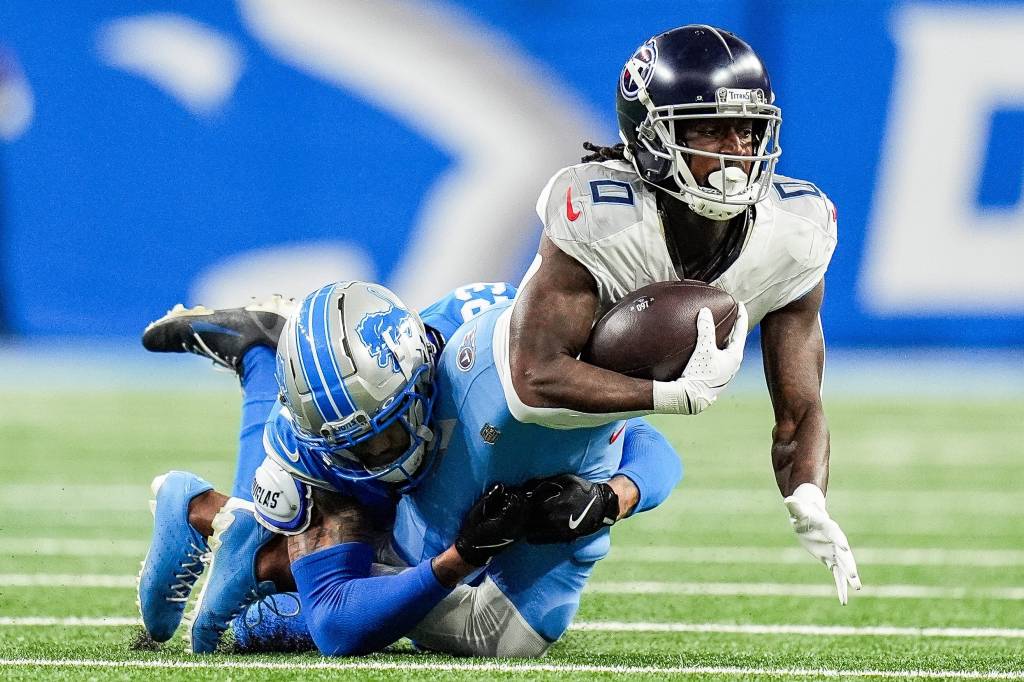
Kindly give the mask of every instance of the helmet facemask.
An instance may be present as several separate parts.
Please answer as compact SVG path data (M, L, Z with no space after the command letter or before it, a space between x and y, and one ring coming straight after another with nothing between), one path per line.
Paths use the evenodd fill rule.
M356 481L374 479L393 484L400 484L399 492L403 492L415 486L426 472L426 452L434 438L430 424L434 401L431 364L424 364L415 370L409 384L374 416L368 416L364 411L354 414L344 421L323 423L318 434L305 433L297 427L295 437L313 453L322 456L346 479ZM363 461L356 452L360 445L380 436L394 424L399 424L408 436L408 447L387 464L372 466Z
M697 214L713 220L729 219L764 198L769 190L774 169L782 150L779 144L781 109L767 101L762 89L741 89L719 88L713 103L703 102L658 106L651 100L636 60L630 60L625 68L637 90L636 97L645 107L647 114L637 127L635 148L623 136L628 155L641 178L685 203ZM687 126L697 121L709 119L738 119L751 121L755 132L753 153L749 155L710 152L687 147L682 140ZM704 185L699 184L691 171L690 162L695 156L717 159L718 169L710 173ZM750 172L742 170L749 164Z

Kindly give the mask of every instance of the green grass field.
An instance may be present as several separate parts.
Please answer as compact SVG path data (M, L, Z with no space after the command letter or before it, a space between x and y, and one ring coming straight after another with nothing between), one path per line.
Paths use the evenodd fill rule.
M766 396L728 396L701 417L657 420L684 458L687 477L664 507L615 527L612 554L599 565L574 626L542 661L484 661L416 654L400 643L393 652L360 659L327 660L311 655L192 657L177 638L158 651L135 651L131 645L138 630L133 581L149 537L148 481L171 467L196 471L222 487L230 485L239 395L226 379L224 391L84 392L33 393L7 388L0 390L0 669L1 679L260 679L393 678L412 679L504 677L594 679L627 673L630 678L755 679L886 678L914 672L930 678L1024 679L1024 400L968 401L919 398L860 399L831 397L826 404L833 436L830 511L850 536L865 587L842 608L832 594L831 577L796 544L775 487L768 456L771 416Z

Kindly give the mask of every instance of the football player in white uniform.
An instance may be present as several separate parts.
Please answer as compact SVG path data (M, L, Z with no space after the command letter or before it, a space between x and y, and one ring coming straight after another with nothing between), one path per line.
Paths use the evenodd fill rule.
M585 145L593 154L582 163L561 170L548 182L537 204L545 228L535 261L523 282L517 302L496 330L496 347L504 344L504 387L512 412L521 421L568 429L641 413L697 413L711 405L739 368L745 332L760 323L765 373L775 415L770 459L798 541L832 572L841 602L846 604L849 587L860 588L856 565L845 534L826 511L824 492L828 481L829 436L820 395L825 350L819 316L824 290L823 277L836 243L836 211L830 200L812 183L776 175L781 117L766 69L751 47L731 33L705 25L689 25L657 35L638 48L624 67L618 83L617 108L621 145L610 148ZM691 362L678 381L662 382L630 378L577 360L597 318L627 293L653 282L697 279L726 290L742 305L732 342L722 351L715 346L711 316L703 310L697 324L703 362Z

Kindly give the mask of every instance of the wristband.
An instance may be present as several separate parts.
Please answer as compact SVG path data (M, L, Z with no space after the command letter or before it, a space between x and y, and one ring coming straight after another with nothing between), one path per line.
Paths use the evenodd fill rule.
M811 505L823 511L825 510L825 499L824 494L820 488L813 483L806 482L799 485L793 492L791 497L796 499L803 504Z
M693 405L680 379L672 382L653 381L653 403L655 412L663 414L693 414Z

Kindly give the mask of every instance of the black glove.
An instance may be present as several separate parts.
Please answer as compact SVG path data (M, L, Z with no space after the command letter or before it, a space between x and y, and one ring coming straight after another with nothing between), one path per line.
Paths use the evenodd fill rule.
M619 513L619 501L617 495L608 483L595 483L571 474L564 474L541 479L534 479L521 486L525 494L526 516L525 538L531 543L538 544L569 542L592 534L604 527L614 525Z
M483 566L494 556L510 546L521 537L524 521L524 505L521 491L516 488L507 488L500 482L490 488L471 508L464 519L458 536L454 545L462 559L475 566Z

